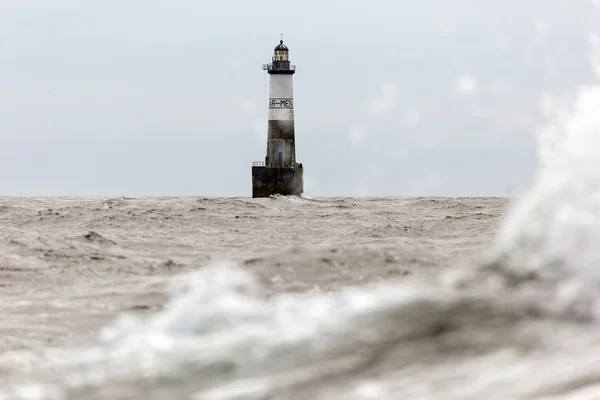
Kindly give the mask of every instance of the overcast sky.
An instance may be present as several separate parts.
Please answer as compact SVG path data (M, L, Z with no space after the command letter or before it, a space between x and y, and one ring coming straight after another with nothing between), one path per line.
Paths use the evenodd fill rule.
M282 32L298 71L294 77L297 158L305 167L305 196L396 196L413 195L483 196L504 195L527 184L537 163L535 129L545 121L539 107L541 99L594 81L589 59L589 34L599 33L600 9L588 0L300 0L0 0L0 195L251 196L251 161L265 159L268 76L260 67L269 60Z

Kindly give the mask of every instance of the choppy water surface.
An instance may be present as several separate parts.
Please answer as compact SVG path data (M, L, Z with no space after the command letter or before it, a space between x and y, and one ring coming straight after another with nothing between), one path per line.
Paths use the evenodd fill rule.
M428 346L426 337L442 329L438 313L447 314L447 295L430 283L403 285L429 275L434 278L443 272L469 262L490 239L507 203L506 199L444 199L440 198L370 199L309 199L277 197L268 199L176 198L156 199L2 198L1 306L5 321L2 325L0 371L8 384L4 393L21 399L18 383L46 382L40 390L49 398L177 397L234 398L305 397L305 391L323 389L358 382L376 371L397 370L407 362L405 351L415 352L415 339ZM400 352L389 360L379 359L388 352Z
M496 198L310 199L279 197L268 199L226 199L174 198L158 199L4 198L0 200L1 367L2 399L162 399L167 398L222 399L600 399L600 326L598 319L600 237L600 88L583 88L571 113L561 114L540 137L541 168L533 188L514 204Z

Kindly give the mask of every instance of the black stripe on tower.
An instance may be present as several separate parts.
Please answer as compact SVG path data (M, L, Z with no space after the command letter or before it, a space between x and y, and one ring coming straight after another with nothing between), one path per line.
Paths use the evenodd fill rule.
M293 140L295 131L294 130L294 120L268 120L268 139L289 139Z

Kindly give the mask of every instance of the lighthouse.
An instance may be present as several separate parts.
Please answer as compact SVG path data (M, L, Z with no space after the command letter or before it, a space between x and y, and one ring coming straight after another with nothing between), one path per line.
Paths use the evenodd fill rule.
M252 168L252 198L267 197L275 194L288 195L301 195L303 191L303 165L296 162L294 115L293 78L295 71L295 65L290 65L289 48L284 44L282 39L275 48L271 63L262 65L269 75L268 126L266 155L264 161L254 161Z

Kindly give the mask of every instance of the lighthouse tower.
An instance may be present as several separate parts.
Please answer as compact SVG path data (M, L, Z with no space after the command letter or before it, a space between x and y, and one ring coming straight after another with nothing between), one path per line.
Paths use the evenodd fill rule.
M263 65L263 70L267 71L270 77L267 147L265 161L257 161L253 163L252 172L252 197L267 197L274 194L291 195L299 195L303 193L303 166L296 162L295 145L293 84L293 76L295 72L295 66L290 64L288 47L281 41L275 48L271 63Z

